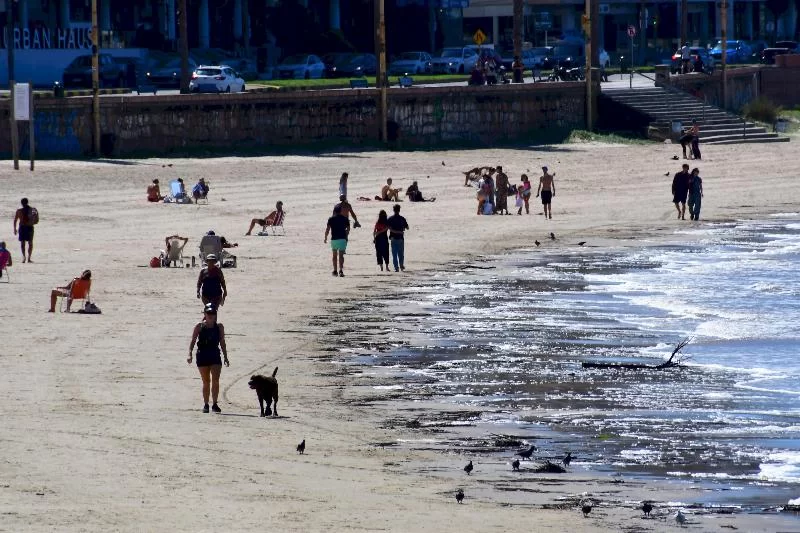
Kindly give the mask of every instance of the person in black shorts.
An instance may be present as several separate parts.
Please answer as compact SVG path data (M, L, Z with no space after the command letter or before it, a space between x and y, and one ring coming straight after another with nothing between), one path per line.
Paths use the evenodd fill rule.
M687 197L691 181L691 175L689 172L689 164L682 164L682 171L675 174L673 180L672 186L673 202L677 211L677 218L680 219L685 220L685 214Z
M28 262L32 262L31 255L33 246L34 230L33 208L29 206L29 202L27 198L22 198L21 203L22 207L16 211L14 222L14 234L18 236L22 253L23 263ZM25 244L27 241L27 261L26 259Z
M216 307L223 305L227 296L227 290L224 275L221 269L218 265L217 257L213 254L209 254L206 258L207 266L200 270L197 282L197 298L201 299L204 305L212 304Z
M543 174L540 178L539 186L537 192L537 197L541 196L541 200L543 205L543 213L546 218L552 219L551 201L555 194L555 188L554 179L555 173L550 174L547 167L542 167Z
M189 350L188 364L192 363L192 354L195 344L197 344L196 363L202 379L202 393L204 402L203 413L209 413L209 395L211 396L212 402L211 410L217 413L222 413L217 403L219 391L219 379L223 362L225 366L229 366L223 325L217 322L217 308L212 304L207 304L204 309L204 318L194 328ZM220 351L225 359L220 360Z

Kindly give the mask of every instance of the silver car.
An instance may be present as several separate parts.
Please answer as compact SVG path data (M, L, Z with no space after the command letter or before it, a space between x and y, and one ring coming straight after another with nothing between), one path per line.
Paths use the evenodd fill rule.
M464 47L466 48L444 48L439 55L431 60L432 71L435 73L446 74L450 74L470 72L479 58L473 49Z

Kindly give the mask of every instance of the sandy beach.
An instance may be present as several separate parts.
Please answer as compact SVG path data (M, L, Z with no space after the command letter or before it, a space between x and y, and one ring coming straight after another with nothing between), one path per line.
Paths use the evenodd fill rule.
M692 501L701 489L687 483L613 483L613 479L577 468L564 475L512 474L508 465L481 461L472 476L463 475L467 457L457 450L411 449L396 443L421 437L418 431L386 422L400 416L379 379L362 379L337 362L339 337L330 333L347 307L370 295L390 293L413 278L457 260L470 261L541 241L550 248L587 240L588 246L640 246L682 237L675 232L696 223L677 220L670 192L672 174L680 169L680 146L587 143L529 148L403 153L383 152L193 159L157 159L89 162L40 161L35 172L0 169L5 240L14 258L10 284L0 284L3 381L0 531L460 531L664 531L676 528L671 512L657 507L653 519L642 519L638 501ZM702 223L800 211L796 180L800 156L797 136L789 143L705 147L700 169L704 180ZM203 414L199 374L186 360L192 329L202 315L194 289L199 268L150 269L146 266L172 233L190 237L185 254L196 254L200 238L209 229L237 243L238 268L225 271L230 296L218 314L227 331L231 367L222 369L220 415ZM476 166L502 164L514 184L527 172L536 187L542 164L557 172L552 220L545 220L535 198L529 216L475 216L475 190L464 186L464 171ZM376 196L388 176L405 189L413 179L434 203L401 203L411 228L406 237L406 273L378 271L370 232L379 212L392 204L354 199ZM330 276L330 249L323 241L326 220L337 198L339 174L349 171L349 197L363 228L352 230L343 279ZM687 513L693 531L800 531L800 519L788 515L694 514ZM69 281L87 267L93 271L92 295L102 315L48 314L50 288ZM149 204L144 189L156 176L166 190L170 180L182 176L188 185L205 176L212 186L208 205ZM23 196L40 212L32 264L22 264L11 222ZM252 373L270 374L277 365L280 387L279 418L259 419L257 398L246 384ZM285 203L287 236L244 237L251 218L263 218L279 199ZM597 504L587 519L576 504L587 497ZM452 497L459 486L467 495L463 506ZM299 457L294 446L306 438L307 453ZM508 480L509 490L496 490L497 480Z

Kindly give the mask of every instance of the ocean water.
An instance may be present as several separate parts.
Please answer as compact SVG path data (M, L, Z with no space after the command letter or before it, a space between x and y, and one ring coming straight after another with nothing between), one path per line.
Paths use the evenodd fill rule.
M754 508L800 498L800 214L784 213L767 220L688 226L677 236L686 243L618 250L560 243L490 259L484 263L457 265L405 289L399 298L377 301L364 315L391 317L380 333L386 345L379 351L366 349L372 341L361 343L361 362L401 377L404 397L477 408L484 412L479 423L496 434L538 434L539 456L558 458L568 449L576 456L575 467L633 476L650 476L705 484L725 492L729 501ZM692 338L679 356L681 367L660 370L584 369L583 361L659 364L668 358L677 342Z

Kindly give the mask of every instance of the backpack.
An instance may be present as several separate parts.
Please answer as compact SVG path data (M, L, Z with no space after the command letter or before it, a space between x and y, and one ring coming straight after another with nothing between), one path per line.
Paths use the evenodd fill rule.
M39 216L38 211L36 208L32 207L30 209L30 213L28 218L31 225L35 225L39 223Z

